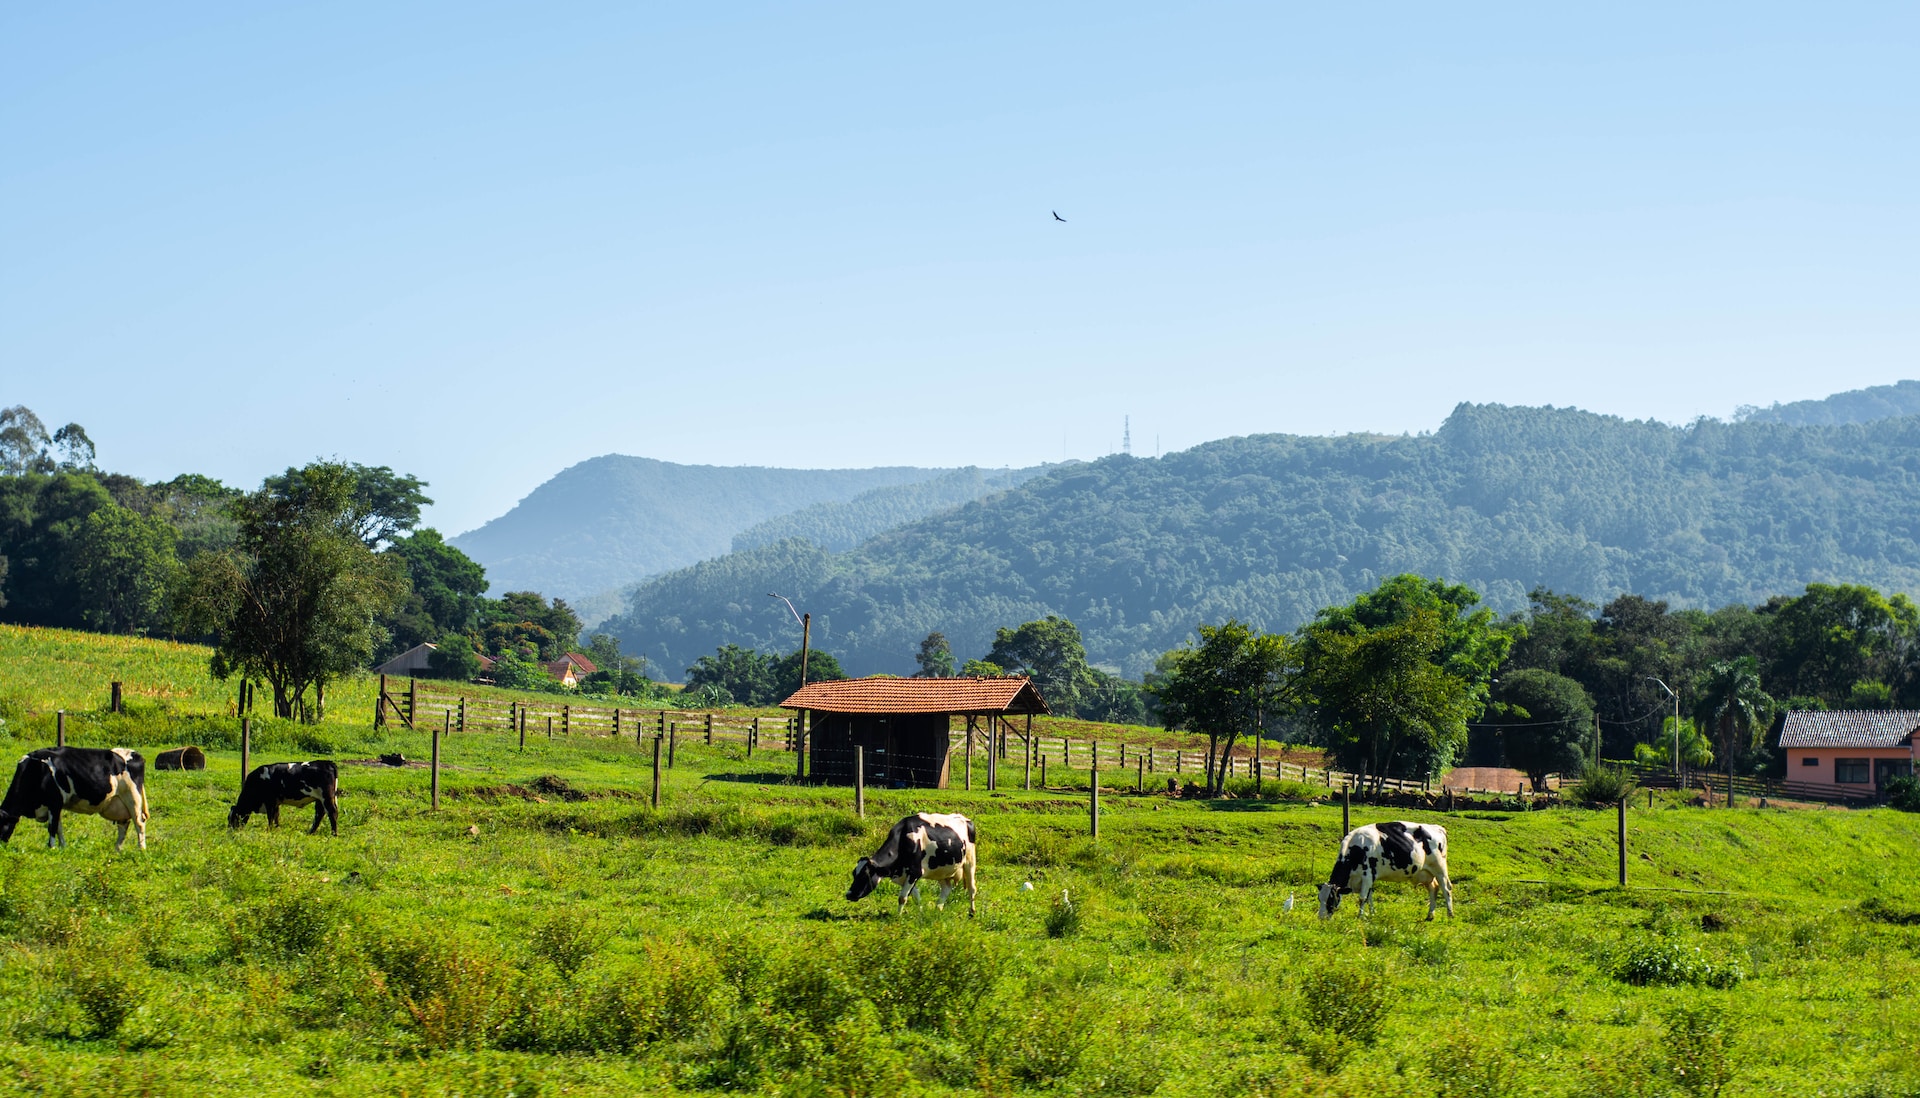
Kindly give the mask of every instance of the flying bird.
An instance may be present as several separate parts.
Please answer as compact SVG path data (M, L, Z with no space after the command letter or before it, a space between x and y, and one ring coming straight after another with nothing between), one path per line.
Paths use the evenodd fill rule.
M1062 218L1056 211L1050 211L1054 219L1063 223L1065 223L1067 219Z

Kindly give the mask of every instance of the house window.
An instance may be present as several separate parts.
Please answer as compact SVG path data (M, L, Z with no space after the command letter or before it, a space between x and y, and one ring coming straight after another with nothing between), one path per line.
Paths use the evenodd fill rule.
M1811 756L1804 756L1801 761L1802 767L1814 767L1819 765L1819 760Z
M1847 784L1869 784L1871 780L1870 771L1870 763L1868 759L1843 759L1835 759L1835 782Z

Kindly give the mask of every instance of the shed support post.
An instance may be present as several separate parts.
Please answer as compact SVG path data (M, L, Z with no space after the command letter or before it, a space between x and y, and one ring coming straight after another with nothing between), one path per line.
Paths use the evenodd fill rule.
M854 769L853 773L855 796L855 811L858 818L865 819L864 783L864 746L856 745L854 751Z

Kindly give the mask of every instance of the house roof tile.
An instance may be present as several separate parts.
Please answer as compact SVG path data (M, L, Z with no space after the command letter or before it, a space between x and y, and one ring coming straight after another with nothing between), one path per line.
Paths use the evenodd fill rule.
M809 683L781 703L782 708L841 713L905 714L910 713L1049 713L1045 703L1028 678L899 678L879 676L855 679Z
M1864 710L1813 711L1795 710L1787 714L1780 741L1782 748L1895 748L1907 745L1911 736L1920 728L1920 711L1904 710L1870 711Z

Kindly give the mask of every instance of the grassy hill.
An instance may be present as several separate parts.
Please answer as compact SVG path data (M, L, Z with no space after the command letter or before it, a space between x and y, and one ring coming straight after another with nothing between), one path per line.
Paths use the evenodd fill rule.
M1396 573L1413 572L1473 584L1497 610L1520 609L1538 584L1602 601L1627 591L1685 606L1710 607L1799 591L1808 581L1867 583L1888 591L1920 592L1920 515L1911 504L1911 484L1920 474L1920 416L1838 427L1703 421L1682 428L1561 409L1462 405L1430 436L1320 438L1273 435L1222 440L1155 460L1119 455L1052 471L1007 492L904 526L836 555L799 539L759 547L661 576L633 591L628 610L603 626L659 665L678 669L725 642L779 652L798 647L790 618L763 593L777 589L813 614L815 644L834 653L851 673L909 672L919 639L939 629L962 658L986 653L995 629L1058 612L1080 625L1091 658L1135 677L1200 624L1235 617L1267 630L1286 630Z
M11 1093L115 1095L846 1093L1481 1095L1685 1095L1723 1069L1729 1094L1912 1094L1920 1024L1908 1008L1920 979L1920 885L1908 871L1916 820L1887 811L1702 810L1638 801L1629 816L1634 889L1615 889L1612 812L1355 812L1442 821L1450 833L1457 917L1423 923L1425 902L1404 885L1383 887L1376 916L1315 920L1310 900L1337 842L1337 804L1179 801L1108 791L1100 841L1086 837L1084 796L1056 792L870 791L868 819L854 817L848 791L788 784L786 755L684 745L658 811L646 805L646 759L624 741L541 742L521 754L506 737L474 733L447 744L443 808L429 810L425 772L344 764L341 836L226 829L225 808L238 782L236 753L216 745L205 773L151 773L150 850L113 854L111 824L75 818L66 851L48 851L31 823L0 854L0 1087ZM159 734L151 722L207 720L187 710L223 697L191 684L192 648L15 631L0 635L9 668L22 656L45 667L30 684L7 679L4 735L22 749L50 735L49 703L87 705L114 675L180 673L131 716L75 719L80 743ZM841 899L851 866L901 813L964 810L981 831L980 916L919 905L896 920L891 887L857 905ZM424 738L340 709L312 735L345 762L385 749L424 755Z

